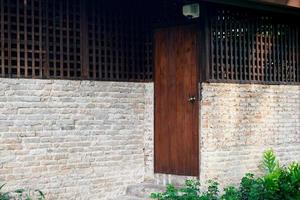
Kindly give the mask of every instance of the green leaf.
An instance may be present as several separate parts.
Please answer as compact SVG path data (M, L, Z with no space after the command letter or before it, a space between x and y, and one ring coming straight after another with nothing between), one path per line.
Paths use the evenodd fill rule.
M269 149L271 150L266 150L263 155L263 166L267 172L267 173L271 173L278 169L279 167L279 162L278 162L276 157L273 151L273 150Z

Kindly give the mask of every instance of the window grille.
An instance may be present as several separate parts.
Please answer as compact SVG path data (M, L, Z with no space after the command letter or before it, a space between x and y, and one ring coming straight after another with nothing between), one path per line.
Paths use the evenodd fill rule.
M144 10L138 7L143 5L141 1L132 2L131 6L127 5L121 1L112 0L108 1L88 0L90 1L78 0L0 0L0 45L1 49L0 56L0 77L34 78L90 79L99 80L134 81L145 81L152 80L152 41L150 24L150 20L144 16L151 16L141 12Z
M236 82L236 81L243 82L274 83L300 83L299 37L299 25L298 21L292 18L285 17L285 15L277 16L273 14L238 8L226 7L211 7L209 11L209 19L208 23L210 35L210 58L209 77L211 81Z

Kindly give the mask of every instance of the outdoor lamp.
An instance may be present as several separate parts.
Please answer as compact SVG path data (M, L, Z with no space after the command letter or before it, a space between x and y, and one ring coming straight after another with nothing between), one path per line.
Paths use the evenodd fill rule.
M199 5L198 3L192 3L194 4L189 4L183 5L182 10L183 15L186 17L191 19L198 18L200 14Z

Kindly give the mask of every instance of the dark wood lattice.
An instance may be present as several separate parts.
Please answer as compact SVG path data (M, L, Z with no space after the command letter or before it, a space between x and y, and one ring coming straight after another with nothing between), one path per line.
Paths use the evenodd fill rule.
M43 58L42 39L42 11L39 9L41 5L41 1L26 1L28 2L19 1L1 0L1 68L0 73L2 77L41 77L42 73Z
M141 3L129 4L122 2L116 5L114 1L110 4L101 1L92 1L88 6L87 20L88 50L88 76L91 78L96 79L100 78L104 80L152 80L152 42L150 20L144 17L146 16L142 9L140 9Z
M1 35L0 74L1 77L47 78L54 78L77 79L142 81L152 80L152 53L151 30L149 20L139 7L143 4L135 2L129 5L116 0L108 1L88 0L90 1L77 0L0 0L0 37Z
M210 72L209 76L211 80L228 82L232 81L247 82L272 83L300 83L299 36L299 25L295 19L281 17L268 13L264 13L238 8L214 7L209 10L210 50Z

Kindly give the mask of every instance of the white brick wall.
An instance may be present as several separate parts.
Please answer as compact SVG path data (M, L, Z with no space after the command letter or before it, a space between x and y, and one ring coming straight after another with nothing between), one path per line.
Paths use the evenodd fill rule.
M127 185L143 181L144 175L144 162L149 163L144 157L144 132L151 132L151 122L146 123L147 119L151 120L153 116L147 112L153 108L151 98L147 96L147 92L152 92L151 83L128 83L52 80L0 79L0 183L7 183L6 189L25 188L37 188L47 192L47 199L106 199L123 193Z
M145 87L145 124L144 143L145 163L145 178L146 180L153 179L154 175L154 167L153 163L154 159L154 154L153 150L154 144L153 139L154 141L154 87L153 83L148 83Z
M0 79L0 183L7 182L7 189L24 188L39 188L46 192L48 199L105 199L116 196L124 192L127 185L137 183L153 177L153 83L129 83L50 80ZM258 171L258 165L263 151L268 148L273 148L284 163L294 159L300 161L300 86L281 86L225 84L213 84L203 83L203 88L200 114L201 120L200 132L201 136L201 172L200 177L202 182L212 178L217 178L222 184L229 183L237 183L244 173Z
M201 181L204 182L209 179L216 178L223 184L228 183L238 183L241 177L247 172L257 172L262 153L266 149L273 148L283 163L293 160L300 160L300 86L276 85L220 84L210 84L203 84L201 108L200 114L202 123L200 132L201 136Z

